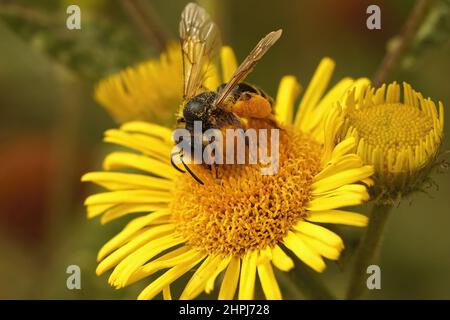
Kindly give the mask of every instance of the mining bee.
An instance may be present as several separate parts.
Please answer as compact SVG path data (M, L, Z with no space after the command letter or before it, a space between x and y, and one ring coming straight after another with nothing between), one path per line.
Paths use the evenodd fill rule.
M179 28L179 33L182 53L183 69L183 101L177 122L179 127L187 129L190 133L193 142L194 128L194 122L201 121L203 132L209 129L221 129L226 127L241 128L245 127L241 118L254 118L263 119L272 117L272 99L261 90L255 86L242 82L265 53L272 47L282 34L282 30L273 31L263 37L236 70L229 81L219 86L216 91L208 91L202 86L208 65L221 47L220 35L216 24L212 22L207 12L201 7L194 3L188 3L182 13ZM188 166L183 159L182 151L172 153L171 158L172 165L181 172L185 172L174 164L174 157L178 156L187 172L199 183L204 184Z

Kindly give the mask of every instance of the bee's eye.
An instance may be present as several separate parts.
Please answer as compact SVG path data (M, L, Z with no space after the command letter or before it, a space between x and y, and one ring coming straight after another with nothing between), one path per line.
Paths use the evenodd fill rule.
M192 121L197 120L201 120L202 117L204 112L204 105L200 102L196 100L190 100L185 106L183 110L183 115L186 120L190 120Z

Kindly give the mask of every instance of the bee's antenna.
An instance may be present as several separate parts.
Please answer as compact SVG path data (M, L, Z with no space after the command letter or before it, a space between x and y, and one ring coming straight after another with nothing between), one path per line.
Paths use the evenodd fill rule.
M183 170L178 167L173 160L174 156L176 156L176 155L180 153L178 152L173 152L171 155L171 163L173 167L177 170L182 173L183 173L187 172Z
M183 154L182 156L181 154L180 159L184 167L188 172L196 181L202 185L204 185L204 184L201 179L197 177L193 171L187 166L183 160Z

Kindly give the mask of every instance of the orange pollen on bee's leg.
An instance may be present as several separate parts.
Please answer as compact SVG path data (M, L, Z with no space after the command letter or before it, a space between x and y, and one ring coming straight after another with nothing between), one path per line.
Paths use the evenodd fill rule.
M254 118L264 118L268 117L271 113L272 109L271 105L269 101L263 97L257 94L251 93L244 93L240 99L232 106L232 111L237 115L241 117Z
M262 249L279 243L294 224L306 215L306 207L311 198L311 186L320 166L321 146L309 136L288 129L280 131L279 160L279 169L276 175L261 175L260 170L264 166L259 164L227 165L220 165L220 178L215 180L207 166L195 165L195 170L206 184L202 186L187 175L181 175L176 182L173 200L170 205L173 220L177 230L192 247L210 254L241 255L250 250Z

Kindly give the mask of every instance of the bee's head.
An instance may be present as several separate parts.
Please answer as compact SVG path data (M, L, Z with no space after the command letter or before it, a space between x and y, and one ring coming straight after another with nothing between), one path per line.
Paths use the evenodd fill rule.
M194 121L199 121L203 119L205 114L206 108L207 107L204 103L204 102L194 97L194 98L188 101L185 105L183 111L183 116L185 120L189 122Z
M188 101L185 105L183 109L183 117L186 122L202 121L205 122L208 120L209 112L208 112L213 104L214 100L216 97L216 93L212 92L204 92L194 97Z

